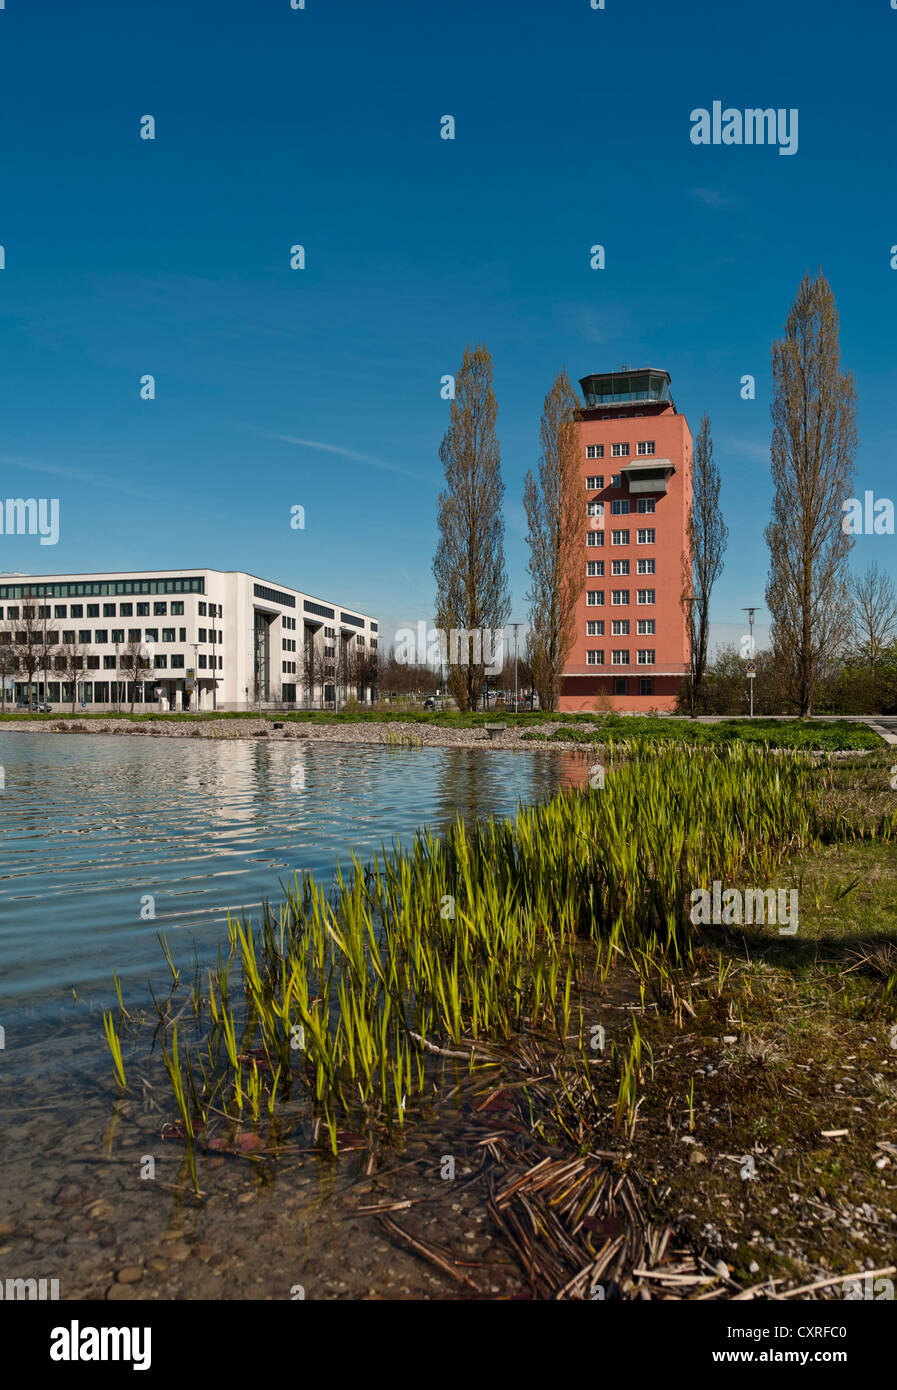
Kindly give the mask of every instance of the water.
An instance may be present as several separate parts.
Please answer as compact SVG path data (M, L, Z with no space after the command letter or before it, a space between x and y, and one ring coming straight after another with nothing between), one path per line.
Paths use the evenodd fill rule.
M251 913L265 897L277 900L280 882L308 869L327 879L338 859L369 858L395 838L408 839L421 824L445 829L459 812L465 819L512 812L517 804L541 800L574 775L569 754L434 748L407 750L376 746L246 740L220 741L93 735L0 734L0 761L6 772L0 809L0 1012L7 1029L43 1027L72 1002L72 989L86 1002L112 1001L112 971L117 971L125 989L145 998L145 980L166 975L157 935L164 933L180 966L211 959L226 936L227 911Z
M170 982L157 937L165 934L177 964L189 979L194 961L211 962L227 938L227 911L252 913L266 897L276 902L280 882L308 869L326 881L337 860L368 859L425 824L443 830L455 819L507 814L587 775L581 758L552 750L395 749L376 745L15 733L0 736L5 789L0 797L0 1021L6 1037L0 1056L0 1277L59 1277L64 1297L205 1297L288 1297L294 1283L309 1284L309 1297L363 1296L387 1277L411 1294L429 1293L433 1279L412 1256L384 1248L370 1218L348 1219L340 1206L359 1174L351 1158L332 1165L315 1154L278 1167L275 1210L273 1170L260 1181L261 1166L206 1159L200 1178L209 1197L197 1210L186 1198L182 1145L161 1142L162 1122L171 1118L170 1097L155 1091L119 1099L99 1015L114 1004L113 971L119 975L126 1004L146 1006L149 980L162 995ZM156 1182L137 1181L137 1166L147 1153L156 1159ZM115 1272L125 1266L143 1271L136 1283L118 1287ZM282 1218L287 1210L296 1227L285 1237ZM427 1142L409 1136L409 1152Z

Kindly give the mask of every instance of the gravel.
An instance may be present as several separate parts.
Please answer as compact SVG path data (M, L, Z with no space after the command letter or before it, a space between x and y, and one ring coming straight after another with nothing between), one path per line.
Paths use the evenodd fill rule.
M394 721L387 723L366 722L322 725L285 722L282 729L274 729L271 719L219 719L204 721L154 721L150 723L136 723L125 719L83 720L76 716L45 721L11 721L0 724L0 732L124 735L146 737L206 738L214 740L253 739L265 738L271 741L299 741L341 744L397 745L403 740L410 741L412 746L449 747L534 751L547 747L542 741L522 739L525 729L509 727L501 734L491 738L483 727L457 728ZM539 724L538 733L548 735L562 725L551 722ZM553 748L584 748L581 743L563 741L547 745Z

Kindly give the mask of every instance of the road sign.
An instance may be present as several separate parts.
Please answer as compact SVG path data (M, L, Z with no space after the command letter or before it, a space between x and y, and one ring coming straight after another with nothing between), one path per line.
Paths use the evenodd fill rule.
M753 659L746 662L746 673L748 678L751 679L755 678L756 674L756 663Z

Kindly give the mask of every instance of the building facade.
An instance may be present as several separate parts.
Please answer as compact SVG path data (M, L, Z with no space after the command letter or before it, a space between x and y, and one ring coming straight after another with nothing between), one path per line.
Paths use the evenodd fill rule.
M582 546L576 560L584 569L585 586L577 607L575 641L561 681L560 709L567 711L606 709L640 712L674 710L681 684L690 669L688 624L681 600L688 520L692 499L692 438L687 421L672 402L668 372L651 368L592 375L580 380L585 403L576 420L582 484Z
M380 626L368 615L243 572L198 569L88 574L0 575L0 668L17 701L35 700L55 706L120 707L235 711L286 706L327 707L353 696L367 702L373 698Z

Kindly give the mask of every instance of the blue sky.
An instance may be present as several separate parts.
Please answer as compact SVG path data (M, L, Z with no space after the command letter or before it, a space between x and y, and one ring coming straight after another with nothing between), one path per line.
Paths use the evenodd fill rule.
M585 0L379 0L307 0L304 12L282 1L136 5L7 0L0 14L0 329L0 494L60 498L60 544L41 548L34 537L0 538L0 570L29 572L205 566L246 569L381 615L385 628L431 618L439 444L448 418L439 379L457 369L466 342L485 342L493 354L505 482L508 564L515 619L526 617L524 473L537 462L541 400L562 365L574 378L626 364L666 366L676 402L696 431L702 410L710 412L731 544L712 610L717 639L742 632L741 605L763 602L769 505L769 352L805 270L825 269L841 311L843 362L857 375L859 399L858 489L890 496L895 436L894 272L888 251L897 241L893 93L897 16L888 1L759 3L735 9L611 0L599 12ZM700 147L690 143L690 111L712 104L799 109L799 151L789 158L768 147ZM853 563L878 562L897 575L897 539L877 536L859 541ZM606 270L590 270L589 247L606 246ZM290 246L306 247L306 270L290 270ZM143 374L156 377L156 400L138 398ZM740 377L756 376L756 400L740 399ZM155 116L156 140L138 138L142 115ZM305 506L306 530L290 530L290 507ZM442 115L455 116L456 140L440 139Z

